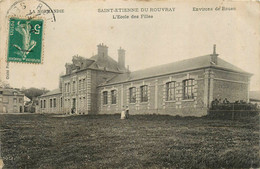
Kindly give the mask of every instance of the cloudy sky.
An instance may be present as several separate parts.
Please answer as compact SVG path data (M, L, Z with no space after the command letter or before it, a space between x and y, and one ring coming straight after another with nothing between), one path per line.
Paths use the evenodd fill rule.
M58 87L58 78L60 73L65 72L65 63L71 62L72 56L77 54L88 58L97 53L97 45L102 42L109 47L108 52L111 57L117 60L117 50L120 46L126 50L126 63L132 71L158 65L212 53L213 48L213 44L217 44L217 52L221 58L255 75L251 78L251 90L259 90L260 82L259 30L259 4L251 2L235 3L222 2L202 3L190 3L163 1L138 2L118 1L109 2L105 1L98 2L90 1L70 1L44 1L53 9L64 9L64 13L56 13L56 22L46 22L44 33L44 63L39 65L27 64L9 63L10 79L7 81L14 87L36 87L40 88L44 87L51 90ZM174 12L124 12L118 13L98 12L98 9L123 8L142 8L166 8L174 8ZM153 19L113 19L113 15L140 15L142 14L152 15ZM5 1L1 2L1 21L3 19L8 8L12 5L13 1ZM2 60L1 65L1 79L5 80L5 63L3 59L6 55L2 50L1 55ZM229 11L215 10L219 6L224 7L236 8L236 10ZM193 7L198 8L212 8L212 11L193 11ZM1 29L1 34L4 38L6 28L4 25ZM1 49L6 49L4 39L1 43Z

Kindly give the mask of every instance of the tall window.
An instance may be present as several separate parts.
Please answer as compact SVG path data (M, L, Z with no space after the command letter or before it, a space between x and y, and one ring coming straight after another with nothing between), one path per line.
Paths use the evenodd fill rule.
M81 90L81 80L79 80L79 90Z
M166 83L166 100L169 101L175 100L175 82L170 82Z
M43 107L43 100L42 99L40 104L42 109Z
M50 108L52 108L52 99L50 99Z
M117 100L117 91L116 90L112 90L111 93L111 104L116 104Z
M105 91L103 93L103 103L104 105L108 104L108 93L109 92Z
M46 100L44 100L44 108L46 108Z
M63 103L63 99L61 97L60 102L60 107L62 107Z
M56 107L56 98L54 98L53 101L53 107Z
M70 83L67 83L68 88L67 91L68 92L70 92Z
M145 85L140 87L141 91L141 96L140 94L141 99L140 97L142 103L143 102L147 102L148 100L148 87L149 86Z
M64 91L66 94L67 90L67 83L65 83Z
M131 87L133 88L129 88L129 102L131 103L135 103L136 101L136 87Z
M85 84L86 86L85 82L85 78L84 77L82 84L83 82L82 87L83 85L83 90L85 90Z
M73 91L75 91L75 86L76 82L74 80L73 82Z
M193 99L194 97L194 92L193 94L194 90L194 80L192 79L186 79L188 80L184 80L183 83L183 99Z

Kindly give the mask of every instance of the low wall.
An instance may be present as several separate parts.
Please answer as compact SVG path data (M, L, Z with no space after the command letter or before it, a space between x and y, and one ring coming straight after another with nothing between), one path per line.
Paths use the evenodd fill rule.
M209 117L217 118L222 119L230 119L228 120L242 119L252 117L259 116L259 110L210 110L209 113Z
M194 116L199 117L207 115L207 109L205 108L192 108L194 109L189 108L185 109L187 108L176 109L167 108L163 109L129 109L129 114L132 115L150 114L168 115L175 116L177 115L182 116ZM110 109L112 110L104 110L99 112L98 114L117 114L121 113L122 110L116 110Z

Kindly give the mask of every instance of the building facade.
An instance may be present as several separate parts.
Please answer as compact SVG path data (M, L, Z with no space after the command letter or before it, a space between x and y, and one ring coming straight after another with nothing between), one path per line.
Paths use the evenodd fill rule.
M122 74L126 72L125 63L125 51L121 47L118 51L118 63L108 55L108 48L105 44L100 44L96 47L98 47L97 54L93 56L89 59L79 56L74 56L71 63L67 63L65 66L66 70L66 74L60 77L60 82L59 89L54 90L57 95L59 95L62 108L61 107L61 112L67 114L71 113L80 114L96 114L98 110L97 100L98 96L98 85L117 75ZM45 110L51 113L55 113L57 111L55 109L39 108L39 113L44 113ZM42 95L39 99L40 103L43 100L51 100L46 96L54 98L48 92L47 95Z
M130 72L125 66L125 50L120 48L118 51L118 63L108 56L108 47L100 43L98 46L98 54L88 59L78 56L74 56L71 64L66 64L66 75L62 76L60 82L60 95L61 101L64 105L60 111L64 113L89 114L111 114L120 113L124 107L128 106L131 114L163 114L189 116L201 116L206 115L211 103L215 99L222 99L226 98L232 102L238 100L248 101L249 85L251 74L221 59L216 52L215 45L212 54L207 55L154 67L142 70Z
M49 92L41 96L38 103L38 107L36 108L38 112L43 113L51 113L58 114L63 113L63 102L61 94L60 89L56 89L54 90Z
M23 113L24 111L24 94L20 92L20 91L16 89L6 88L0 88L0 113Z

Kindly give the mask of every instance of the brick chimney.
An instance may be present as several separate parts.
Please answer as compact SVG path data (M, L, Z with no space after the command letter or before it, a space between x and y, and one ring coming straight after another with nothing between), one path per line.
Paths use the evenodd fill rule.
M120 68L125 68L125 50L120 47L120 49L118 49L118 63Z
M102 44L97 45L98 49L98 55L101 56L108 56L108 47L102 43Z
M213 54L211 54L211 64L213 64L217 65L218 63L218 54L216 52L216 46L214 43L213 50Z
M66 70L66 74L70 74L72 70L71 68L71 64L67 63L65 64Z
M62 77L62 73L60 73L59 76L59 88L61 92L62 90L62 79L63 81Z
M130 72L131 74L130 69L128 64L127 67L127 71L126 69L127 78L130 79Z

